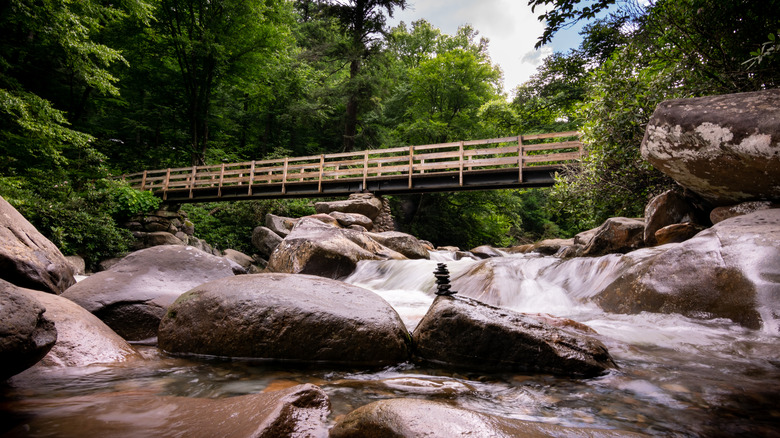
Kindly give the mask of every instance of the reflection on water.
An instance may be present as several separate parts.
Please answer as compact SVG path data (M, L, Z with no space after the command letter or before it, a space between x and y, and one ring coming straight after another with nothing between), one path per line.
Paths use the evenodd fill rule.
M303 383L319 384L328 394L332 404L331 422L354 409L378 399L405 397L444 400L469 409L520 419L560 424L636 431L659 436L780 436L780 362L777 336L746 329L725 320L696 320L675 315L646 314L620 315L603 313L583 300L582 291L613 275L619 260L612 258L586 260L577 266L548 258L529 259L521 274L511 274L509 265L497 265L529 286L507 285L520 293L507 306L518 310L557 313L592 326L613 355L620 369L595 379L571 379L542 375L489 374L420 367L409 363L378 370L292 368L286 364L168 357L151 347L138 347L146 359L141 362L37 373L34 377L16 378L0 390L0 433L39 436L78 436L78 425L93 416L127 422L145 422L143 415L124 411L116 397L169 396L219 398L277 390ZM364 262L348 281L375 291L398 310L407 326L414 328L433 299L435 261L391 261L387 262ZM475 260L446 261L454 279L474 265ZM590 275L574 294L571 290L573 273Z

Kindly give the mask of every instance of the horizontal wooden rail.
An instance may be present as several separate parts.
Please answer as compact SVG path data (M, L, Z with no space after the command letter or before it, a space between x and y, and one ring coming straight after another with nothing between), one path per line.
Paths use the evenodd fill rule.
M408 187L412 189L415 176L455 173L462 187L465 174L501 169L516 169L518 183L523 184L523 171L539 166L562 166L579 160L584 152L577 131L530 135L370 150L278 159L152 170L122 176L134 189L150 190L166 199L169 192L188 192L191 199L199 189L214 188L220 198L223 188L246 186L246 195L251 196L254 190L264 185L279 184L282 195L290 184L303 183L314 183L321 194L324 183L336 180L359 180L364 188L369 181L385 178L400 177L408 179Z

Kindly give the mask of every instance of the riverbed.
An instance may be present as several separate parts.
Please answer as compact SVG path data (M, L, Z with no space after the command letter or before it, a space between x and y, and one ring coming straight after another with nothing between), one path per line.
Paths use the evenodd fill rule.
M534 374L491 374L424 367L409 363L374 370L292 366L258 361L171 357L150 346L136 346L145 359L128 363L53 370L15 378L0 390L0 432L12 436L77 436L84 423L111 420L126 425L143 437L143 423L156 415L151 405L148 412L127 412L120 401L123 396L175 396L218 398L276 390L307 382L321 386L331 399L331 423L356 408L376 400L392 398L417 398L442 401L472 410L513 418L568 426L624 430L660 436L780 436L780 338L768 330L749 330L724 319L688 318L673 314L609 314L598 309L581 290L610 277L611 259L587 260L573 271L591 270L586 280L570 278L572 269L563 269L556 258L513 256L523 279L501 279L512 286L502 300L504 306L521 312L548 313L581 322L595 329L620 368L593 379L574 379ZM346 281L376 292L393 306L411 331L417 324L434 298L434 271L437 262L446 262L454 278L478 261L471 259L454 260L454 254L438 253L429 261L364 261Z

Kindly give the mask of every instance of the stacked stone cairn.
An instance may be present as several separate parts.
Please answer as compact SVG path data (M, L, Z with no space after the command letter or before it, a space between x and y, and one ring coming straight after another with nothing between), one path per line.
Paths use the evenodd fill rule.
M450 290L451 286L449 276L449 272L445 263L437 263L437 269L433 272L436 280L437 289L435 293L437 295L441 295L450 296L455 294L458 292Z

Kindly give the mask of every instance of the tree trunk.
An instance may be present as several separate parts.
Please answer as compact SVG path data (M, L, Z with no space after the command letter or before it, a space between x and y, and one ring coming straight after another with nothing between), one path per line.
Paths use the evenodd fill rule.
M344 138L344 151L349 152L354 149L357 132L358 97L359 90L352 90L348 99L346 110L346 116ZM358 75L360 70L360 60L353 60L350 64L350 82L354 81Z

